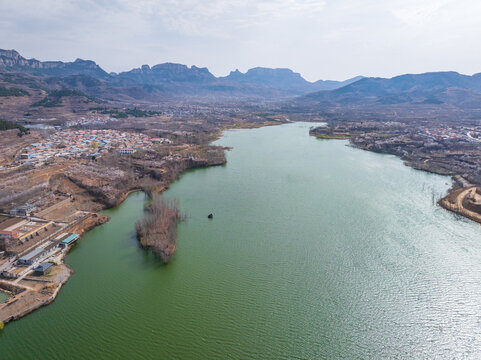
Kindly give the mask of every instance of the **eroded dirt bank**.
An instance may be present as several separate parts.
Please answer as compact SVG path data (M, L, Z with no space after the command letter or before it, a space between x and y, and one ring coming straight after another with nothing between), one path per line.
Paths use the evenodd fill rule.
M91 229L108 221L108 217L96 212L119 205L132 191L143 190L150 194L161 193L184 171L195 168L226 164L225 148L212 146L179 146L168 149L168 152L146 151L130 157L108 156L97 161L87 160L64 164L59 171L51 172L48 177L48 191L54 195L52 203L45 203L38 213L48 220L65 224L62 232L82 235ZM18 319L43 306L50 304L56 297L61 289L73 272L63 261L70 247L63 249L54 248L50 260L54 264L49 274L35 277L32 270L20 268L12 274L15 278L1 280L0 289L6 290L11 296L6 302L0 305L0 321L7 322ZM163 242L160 247L150 241L153 236L145 236L142 246L155 252L168 261L176 250L175 242ZM171 221L173 216L166 216L160 220L167 223L165 235L175 233L177 222ZM162 236L167 239L172 237Z

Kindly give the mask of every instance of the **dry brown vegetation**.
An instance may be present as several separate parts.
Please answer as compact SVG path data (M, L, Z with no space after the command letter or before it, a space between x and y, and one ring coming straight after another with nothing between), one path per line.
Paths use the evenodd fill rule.
M140 242L141 247L148 249L154 252L164 263L168 263L172 257L175 251L177 242L177 224L184 219L184 215L179 210L178 202L175 200L166 199L158 195L153 197L152 201L149 206L145 208L145 214L136 224L137 235Z
M16 156L20 153L22 149L32 143L36 142L40 140L44 134L43 132L32 132L27 135L20 137L17 135L19 130L15 129L10 130L0 131L0 166L6 166L10 164Z

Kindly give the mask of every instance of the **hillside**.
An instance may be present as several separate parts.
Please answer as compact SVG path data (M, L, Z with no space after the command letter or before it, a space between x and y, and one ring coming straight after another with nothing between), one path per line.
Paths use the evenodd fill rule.
M297 104L317 104L326 106L379 105L414 104L427 104L436 105L447 104L457 106L478 106L477 102L481 96L481 74L470 76L464 75L454 72L438 72L413 75L409 74L398 76L390 79L378 78L365 78L343 87L329 92L323 91L312 93L295 100Z
M215 77L207 68L171 63L164 63L153 66L145 65L125 72L109 74L93 61L77 59L73 62L45 61L24 58L16 50L0 50L0 87L2 82L23 85L27 88L48 91L70 89L80 90L88 96L122 102L153 102L179 100L226 101L275 101L285 99L319 90L335 89L359 79L355 78L344 82L326 81L309 82L290 69L252 68L244 74L236 70L226 77Z
M314 82L310 82L304 79L300 74L288 69L282 68L276 69L257 67L249 70L245 73L242 73L238 70L231 72L228 76L221 79L229 83L237 83L251 86L266 87L284 91L288 93L300 95L322 90L331 90L339 88L363 78L361 76L343 81L321 80Z
M35 59L27 59L23 57L15 50L0 50L0 71L4 70L12 72L19 72L42 76L65 76L82 74L100 78L107 78L108 74L103 70L94 61L78 59L73 62L49 61L42 62Z

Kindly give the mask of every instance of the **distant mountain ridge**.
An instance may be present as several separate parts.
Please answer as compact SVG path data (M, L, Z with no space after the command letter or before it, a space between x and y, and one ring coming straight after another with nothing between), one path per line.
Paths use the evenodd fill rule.
M358 76L351 78L344 81L322 80L319 80L313 83L313 91L326 91L338 89L358 81L365 78L364 76Z
M23 57L15 50L0 50L0 73L9 73L26 74L46 78L46 83L56 89L67 87L83 90L90 95L102 97L118 97L124 99L149 100L172 97L183 97L214 98L223 99L228 98L276 100L290 98L319 90L329 90L338 88L359 79L357 78L343 82L333 81L320 81L312 83L304 79L300 74L287 69L252 68L244 74L237 70L225 77L216 77L206 68L170 63L159 64L154 66L144 65L138 68L116 74L109 74L93 61L77 59L73 62L49 61L39 61L35 59L27 59Z
M432 72L421 74L407 74L394 77L390 79L382 78L364 78L346 86L330 91L320 91L301 96L295 100L296 104L301 105L333 106L384 105L413 104L427 104L436 105L447 104L459 106L481 107L481 73L470 76L460 74L456 72Z
M221 78L227 82L238 83L253 85L265 85L282 90L293 91L297 93L303 93L312 84L306 80L298 73L286 68L275 69L258 67L249 70L244 74L238 70L231 72L227 77Z
M159 64L151 67L147 65L117 74L109 74L93 61L77 59L73 62L45 61L24 58L16 50L0 50L0 85L9 89L11 84L22 86L21 90L31 93L30 89L42 89L48 92L65 89L77 90L95 99L128 102L156 102L166 100L192 99L197 100L220 101L286 102L285 109L313 110L345 107L366 108L412 105L450 106L481 109L481 73L470 76L452 72L438 72L400 75L389 79L356 77L345 81L323 81L309 82L298 73L286 68L269 68L259 67L253 68L244 73L237 70L224 77L215 77L207 68L171 63Z
M195 66L189 67L185 65L172 63L164 63L153 66L152 68L148 65L143 65L141 68L133 69L127 72L122 72L116 76L121 79L125 79L144 84L160 84L164 82L204 82L215 81L216 77L212 74L211 74L207 68L200 68Z
M82 74L99 78L107 78L109 75L94 62L89 60L78 59L73 62L49 61L42 62L35 59L27 59L23 57L15 50L0 50L0 71L5 70L15 72L26 72L34 75L53 76L65 76Z
M227 77L221 78L227 81L248 84L266 85L283 90L296 92L300 94L323 90L330 90L338 88L359 80L364 77L360 76L344 81L320 80L313 83L306 80L299 74L287 68L269 68L257 67L248 70L245 74L238 70L231 72Z

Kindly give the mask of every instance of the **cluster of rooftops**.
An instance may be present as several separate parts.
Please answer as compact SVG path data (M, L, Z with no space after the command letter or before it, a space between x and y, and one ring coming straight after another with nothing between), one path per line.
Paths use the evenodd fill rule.
M155 144L168 144L172 142L168 139L160 138L152 138L142 133L124 132L109 129L107 130L71 130L67 129L52 134L47 140L32 144L25 149L18 160L23 163L40 163L53 157L60 157L69 158L99 156L103 153L117 149L122 153L126 154L135 152L135 150L148 148Z
M49 252L53 250L55 246L59 247L64 248L72 244L79 238L79 234L63 234L53 241L55 241L54 246L39 247L18 259L17 265L23 266L27 266L31 265L38 259Z

